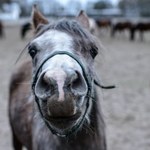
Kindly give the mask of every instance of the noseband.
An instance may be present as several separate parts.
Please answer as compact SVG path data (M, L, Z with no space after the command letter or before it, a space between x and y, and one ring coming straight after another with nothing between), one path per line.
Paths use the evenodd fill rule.
M34 78L33 76L32 88L38 108L42 117L45 122L47 126L52 132L52 133L62 137L66 137L71 135L78 130L82 123L83 123L84 119L89 107L89 101L92 96L93 98L93 85L94 81L91 76L88 75L83 64L78 58L76 55L66 51L57 51L53 53L48 56L40 65L36 72ZM81 121L65 134L61 134L54 130L49 123L48 120L46 120L42 112L39 102L39 98L36 96L35 91L35 86L38 79L39 74L43 65L50 59L56 55L67 55L74 59L80 66L82 70L84 78L85 78L87 85L88 89L86 97L87 102L86 103L86 109L83 116L80 120Z
M41 64L37 70L33 79L32 88L35 89L35 85L38 78L38 76L43 65L50 59L56 55L67 55L74 59L80 66L83 72L83 75L87 83L89 89L90 87L91 89L91 77L87 74L83 64L82 63L77 57L78 56L74 56L76 55L66 51L55 51L55 52L49 55Z
M66 51L56 51L54 52L47 57L39 66L39 67L36 72L34 78L33 76L32 88L38 108L43 119L47 126L51 131L52 133L62 137L66 137L71 135L79 129L83 122L86 114L88 110L89 106L89 102L90 98L93 98L94 96L94 91L93 93L94 88L93 85L94 83L98 86L102 88L109 89L109 88L113 88L113 86L110 86L106 87L101 85L90 76L88 75L86 70L83 64L76 55ZM43 65L50 59L56 55L67 55L74 59L80 66L82 70L84 78L85 78L87 85L88 89L87 94L85 98L86 98L86 109L83 116L80 120L80 122L75 125L71 130L67 131L67 133L65 134L61 134L54 130L49 123L48 120L46 120L42 112L39 102L39 98L36 96L35 91L35 86L38 79L39 74Z

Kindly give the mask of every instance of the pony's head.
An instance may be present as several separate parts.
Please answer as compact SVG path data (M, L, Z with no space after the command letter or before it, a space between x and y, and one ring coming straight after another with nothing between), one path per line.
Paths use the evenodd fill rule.
M63 136L66 136L78 130L82 125L89 117L89 112L90 114L92 104L93 86L94 79L93 78L93 65L94 59L98 52L97 46L93 37L88 30L89 24L88 17L82 10L79 14L74 20L66 20L64 19L51 24L34 6L33 13L33 25L35 29L35 35L34 39L30 43L28 48L33 64L33 81L32 85L33 91L38 107L39 111L47 125L53 133Z

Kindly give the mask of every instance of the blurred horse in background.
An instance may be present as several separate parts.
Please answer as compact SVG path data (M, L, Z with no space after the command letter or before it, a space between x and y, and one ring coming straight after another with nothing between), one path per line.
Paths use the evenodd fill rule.
M99 31L100 34L104 35L106 32L107 31L111 28L111 20L106 18L102 18L104 19L96 19L96 23L98 27Z
M22 39L24 39L25 38L27 33L32 29L32 26L30 22L27 22L25 23L21 26L20 33Z
M135 36L136 32L139 32L140 38L142 42L144 38L144 34L143 36L144 32L149 31L150 31L150 22L139 22L135 24L134 24L131 29L130 32L130 39L131 41L135 40Z
M89 18L89 29L90 31L93 35L98 36L98 27L95 21L95 19L91 18Z
M0 38L3 38L4 36L4 26L2 21L0 19Z
M96 23L99 28L103 28L107 29L111 27L111 20L109 19L96 19Z
M111 29L111 37L114 37L116 33L116 32L120 32L120 33L125 31L125 30L129 31L129 34L132 27L132 23L129 21L117 21L117 22L112 24Z

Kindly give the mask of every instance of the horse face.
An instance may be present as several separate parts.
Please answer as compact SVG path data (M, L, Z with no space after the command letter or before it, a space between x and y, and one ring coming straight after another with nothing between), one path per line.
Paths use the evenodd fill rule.
M82 11L80 12L75 21L68 22L63 20L55 24L49 24L45 17L34 6L33 13L33 25L36 30L35 32L36 34L35 39L30 43L29 48L29 52L32 58L33 64L33 92L40 112L49 128L56 134L62 135L66 135L77 130L83 123L85 119L88 119L88 115L90 111L92 103L89 99L91 91L92 76L93 62L93 58L96 56L97 52L93 47L93 41L90 33L85 31L83 28L88 29L89 27L89 23L87 15Z
M58 132L63 133L77 125L83 118L85 114L86 106L86 97L88 89L87 82L84 76L83 71L81 64L67 54L59 54L59 52L64 51L71 53L73 55L75 55L74 51L74 47L73 37L66 33L61 31L53 30L49 30L40 36L34 39L31 43L29 47L29 52L33 59L33 73L37 73L40 65L40 70L37 75L37 79L35 85L34 92L39 102L39 106L45 119L46 119L52 128ZM56 53L55 55L48 58L49 55ZM48 59L45 61L46 57ZM36 51L36 55L34 54Z

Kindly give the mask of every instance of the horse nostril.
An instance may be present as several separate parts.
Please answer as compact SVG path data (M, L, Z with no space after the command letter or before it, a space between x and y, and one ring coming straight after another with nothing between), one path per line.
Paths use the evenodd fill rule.
M47 72L43 75L43 79L42 77L43 82L49 86L55 86L56 85L56 81L51 77L50 77L48 72Z
M74 77L73 75L70 83L70 86L71 90L76 92L77 93L81 93L86 91L86 83L82 75L77 71L75 71Z
M78 88L80 86L81 80L78 72L76 71L75 75L72 77L71 84L71 88L74 89Z
M57 87L56 81L51 77L49 77L47 73L44 73L44 74L40 76L36 84L35 88L35 92L36 94L39 98L44 99L52 95L52 93L53 95Z

